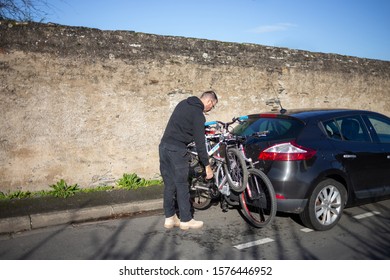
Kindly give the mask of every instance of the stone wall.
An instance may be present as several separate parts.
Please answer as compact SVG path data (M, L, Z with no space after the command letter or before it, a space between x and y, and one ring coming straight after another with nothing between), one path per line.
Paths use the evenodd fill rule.
M125 173L135 173L144 178L159 178L157 146L171 112L179 101L192 95L198 95L206 90L213 89L218 93L220 100L215 110L210 113L208 119L230 120L234 116L278 109L275 99L280 99L284 108L320 108L337 107L370 109L389 115L390 109L390 62L331 54L318 53L250 44L242 44L178 37L152 35L128 31L104 31L86 28L32 23L15 23L2 21L0 25L0 107L1 111L0 134L0 191L31 190L42 190L62 179L85 188L102 184L111 184Z

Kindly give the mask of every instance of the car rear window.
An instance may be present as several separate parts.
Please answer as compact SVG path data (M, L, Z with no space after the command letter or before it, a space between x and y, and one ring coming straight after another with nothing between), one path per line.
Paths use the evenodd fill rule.
M304 126L304 123L296 119L288 118L250 118L234 128L233 133L243 136L248 136L255 135L267 138L267 140L276 140L296 138Z

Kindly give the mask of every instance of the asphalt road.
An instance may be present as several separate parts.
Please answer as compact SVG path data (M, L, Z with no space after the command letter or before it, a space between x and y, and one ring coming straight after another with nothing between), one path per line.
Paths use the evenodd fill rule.
M123 217L117 219L51 227L13 234L0 235L0 259L7 260L167 260L315 260L390 260L390 199L380 202L347 209L338 225L330 231L322 232L310 231L290 216L278 215L272 224L262 229L256 229L247 225L237 210L233 209L224 214L218 205L203 211L197 211L195 217L205 222L204 229L183 231L177 228L169 230L163 229L163 217L161 213L151 213L141 216Z

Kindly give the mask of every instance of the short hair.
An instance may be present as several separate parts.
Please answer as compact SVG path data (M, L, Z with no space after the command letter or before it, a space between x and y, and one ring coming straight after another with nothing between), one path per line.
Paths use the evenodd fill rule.
M201 99L206 98L214 100L217 102L218 102L218 98L215 92L211 90L210 91L206 91L202 93L201 98Z

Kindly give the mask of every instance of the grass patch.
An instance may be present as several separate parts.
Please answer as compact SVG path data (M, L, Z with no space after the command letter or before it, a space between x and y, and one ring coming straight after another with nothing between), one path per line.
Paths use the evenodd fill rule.
M50 188L52 188L51 194L55 197L67 198L67 197L75 195L76 193L80 191L80 189L78 185L76 184L72 185L68 185L65 181L66 180L61 179L60 181L55 184L50 186Z
M74 195L79 192L86 193L96 192L103 191L108 191L118 189L134 190L142 187L146 187L150 186L159 185L163 183L163 181L158 179L154 180L147 180L138 176L134 173L130 174L124 173L122 177L116 181L116 186L100 186L92 188L80 188L78 184L68 185L66 181L62 179L55 184L50 185L51 190L45 190L33 192L27 191L18 191L7 193L0 192L0 200L22 199L29 198L37 197L52 196L62 198L66 198Z
M122 177L117 182L117 186L120 188L126 189L128 190L137 189L141 187L145 187L153 185L157 185L162 183L162 180L145 180L144 178L140 178L139 176L134 173L130 174L124 173Z

